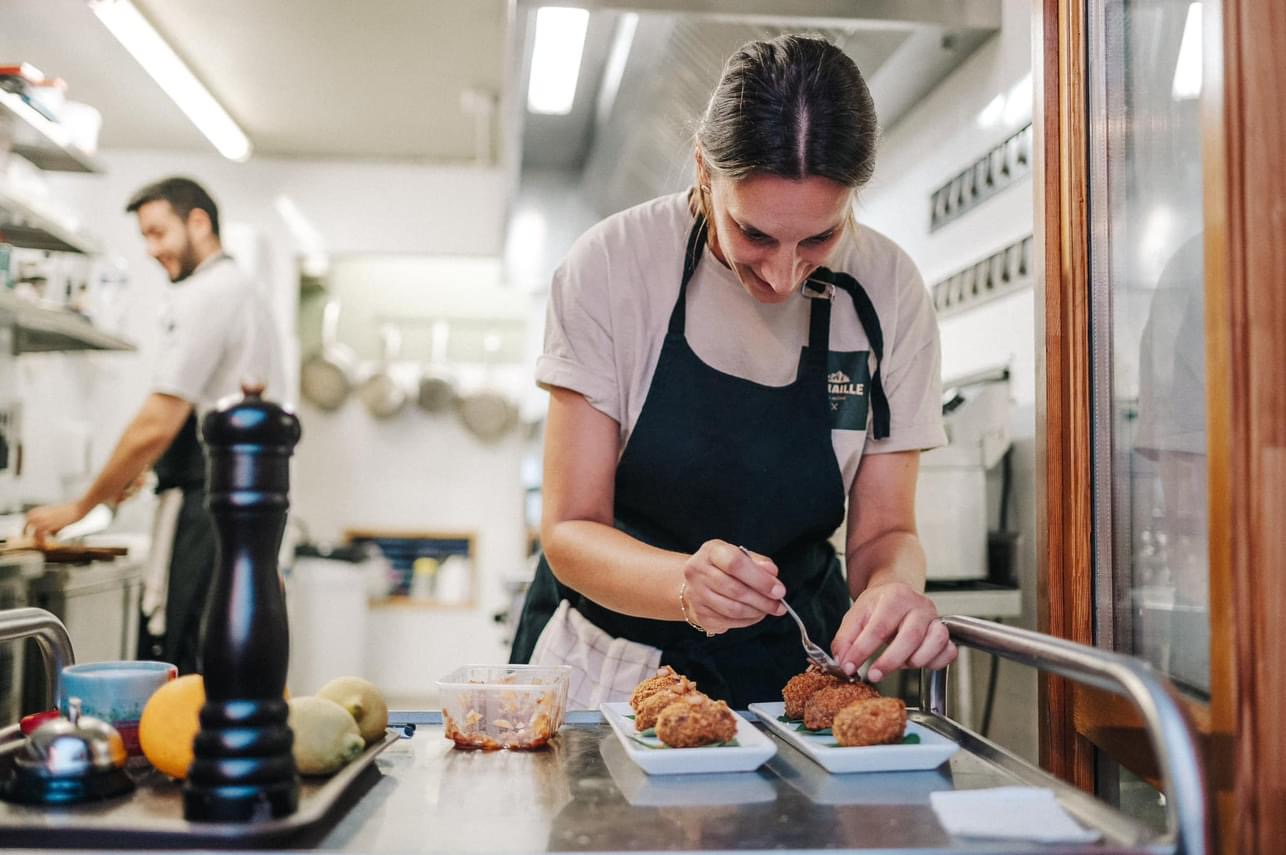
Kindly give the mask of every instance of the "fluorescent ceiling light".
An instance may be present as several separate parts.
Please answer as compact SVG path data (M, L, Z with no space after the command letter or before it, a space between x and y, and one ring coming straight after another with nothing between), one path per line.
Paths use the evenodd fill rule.
M250 157L252 146L246 135L151 25L128 0L89 0L89 6L102 22L224 157L242 163Z
M537 10L535 40L527 104L532 113L564 115L570 113L573 104L589 16L588 10L562 7L542 7Z
M1172 94L1175 100L1189 100L1199 97L1202 86L1202 6L1201 2L1192 2L1188 8L1173 80Z

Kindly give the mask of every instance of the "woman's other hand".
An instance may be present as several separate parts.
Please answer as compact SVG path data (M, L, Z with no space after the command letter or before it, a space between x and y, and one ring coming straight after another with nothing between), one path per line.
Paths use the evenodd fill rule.
M861 593L848 611L832 643L832 654L849 673L853 673L886 642L888 646L868 670L867 679L875 683L893 671L903 667L941 669L956 659L957 651L931 599L902 581L870 585Z
M764 556L744 553L737 546L721 540L711 540L704 543L689 559L683 568L685 600L691 617L709 633L716 634L755 624L766 616L786 614L780 601L786 590L778 578L778 569L772 560Z

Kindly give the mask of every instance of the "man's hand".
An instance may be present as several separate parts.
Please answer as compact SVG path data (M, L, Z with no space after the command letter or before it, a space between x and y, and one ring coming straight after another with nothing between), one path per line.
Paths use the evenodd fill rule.
M132 498L147 486L150 470L147 470L138 476L116 495L112 501L112 505L120 505Z
M37 507L27 513L24 532L31 535L38 544L43 544L47 538L52 536L62 529L84 517L86 512L75 502L63 504Z

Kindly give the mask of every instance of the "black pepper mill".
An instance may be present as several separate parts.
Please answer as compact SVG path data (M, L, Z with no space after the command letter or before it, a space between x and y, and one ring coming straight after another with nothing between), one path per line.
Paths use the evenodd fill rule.
M194 742L194 757L183 791L185 819L195 821L251 822L291 814L298 806L299 782L291 752L293 737L287 724L288 708L283 696L288 666L288 628L277 558L288 508L289 459L300 436L299 420L277 405L261 398L263 387L243 386L244 398L207 415L201 425L207 451L208 491L206 503L216 527L218 554L213 585L203 618L200 657L207 699L200 714L201 729Z

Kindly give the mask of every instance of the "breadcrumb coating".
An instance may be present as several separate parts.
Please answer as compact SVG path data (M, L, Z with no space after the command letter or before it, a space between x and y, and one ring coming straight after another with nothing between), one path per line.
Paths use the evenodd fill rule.
M831 727L834 715L841 709L858 701L878 697L878 691L869 684L861 682L844 683L817 691L805 704L803 719L804 726L812 731Z
M681 678L669 665L660 668L655 675L640 682L633 691L629 704L637 715L640 704L647 698L658 691L672 687L678 683Z
M656 721L656 734L661 741L673 748L695 747L732 741L737 733L737 716L723 700L715 701L699 692L692 692L665 707Z
M661 712L670 704L691 693L696 692L696 684L684 677L680 676L677 682L670 686L661 688L644 698L636 709L635 718L635 726L638 731L642 732L654 727Z
M840 685L841 681L836 677L822 673L811 668L791 678L782 689L786 717L793 720L803 719L805 704L814 694L822 689Z
M899 743L903 736L907 722L906 704L900 699L879 697L856 702L841 709L834 716L831 728L837 742L843 746L864 746Z

